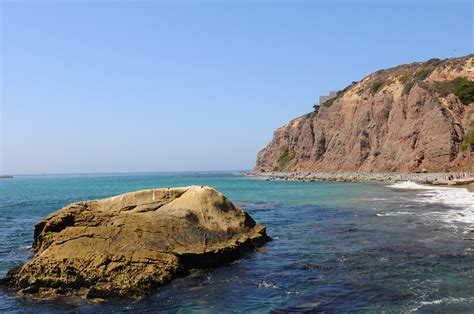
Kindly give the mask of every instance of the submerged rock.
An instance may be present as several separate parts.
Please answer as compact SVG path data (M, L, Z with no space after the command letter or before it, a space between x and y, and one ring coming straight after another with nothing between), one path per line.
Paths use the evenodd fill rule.
M209 187L189 187L138 191L100 200L74 203L44 218L35 227L33 247L36 253L32 260L12 270L3 281L21 293L36 293L42 296L72 294L91 299L104 299L123 296L140 298L175 277L186 273L189 269L217 266L235 259L245 251L258 247L269 240L264 227L259 225L244 211L234 205L222 194Z

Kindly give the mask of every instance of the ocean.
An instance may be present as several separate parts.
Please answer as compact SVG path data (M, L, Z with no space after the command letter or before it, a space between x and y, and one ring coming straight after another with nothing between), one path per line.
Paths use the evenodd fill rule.
M0 312L92 312L96 313L117 312L223 313L232 312L276 313L281 312L405 312L474 313L474 224L474 196L465 189L459 188L428 187L409 182L396 184L270 181L223 172L191 172L181 173L18 176L13 179L0 179L0 277L4 277L9 269L28 260L32 255L31 247L34 223L71 202L100 198L142 189L195 185L208 185L222 192L259 222L267 227L269 236L273 238L262 251L249 253L233 263L218 268L195 270L188 276L174 280L142 301L120 300L97 303L68 298L42 300L29 296L18 296L7 288L0 288Z

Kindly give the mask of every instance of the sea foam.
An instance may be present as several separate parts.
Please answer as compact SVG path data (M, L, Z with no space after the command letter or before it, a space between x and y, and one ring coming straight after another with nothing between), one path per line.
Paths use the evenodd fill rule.
M423 185L412 182L402 182L390 185L388 187L399 189L421 190L417 195L419 197L413 200L421 203L444 204L454 208L453 210L449 210L437 213L443 221L451 223L454 222L460 222L474 224L474 193L469 192L466 188L462 188L444 187Z

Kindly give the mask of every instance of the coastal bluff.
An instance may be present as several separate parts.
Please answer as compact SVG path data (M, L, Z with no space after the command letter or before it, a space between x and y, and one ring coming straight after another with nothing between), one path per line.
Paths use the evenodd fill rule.
M436 59L397 66L375 72L322 100L320 104L315 105L314 111L293 120L276 130L269 144L259 152L254 170L258 173L267 172L367 172L391 173L396 172L474 172L474 54L463 57L440 60Z
M11 270L2 282L20 293L51 297L63 295L75 295L86 299L100 300L121 297L141 298L177 276L185 275L190 269L218 266L236 259L243 253L263 245L269 238L264 227L258 224L244 211L236 206L221 193L207 186L185 187L137 191L103 199L73 203L49 215L35 225L33 247L35 254L30 261Z

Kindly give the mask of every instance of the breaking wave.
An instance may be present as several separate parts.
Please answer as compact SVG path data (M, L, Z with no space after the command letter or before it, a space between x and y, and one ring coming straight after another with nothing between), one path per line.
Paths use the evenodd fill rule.
M474 224L474 193L470 192L465 188L444 187L423 185L412 182L402 182L390 185L388 187L399 189L417 190L420 191L414 201L423 203L438 204L443 204L456 209L437 212L444 222L460 222Z
M411 312L415 312L422 308L426 306L438 305L445 304L457 304L461 303L468 304L472 303L474 300L474 298L463 298L445 297L447 298L438 299L431 301L421 301L418 306L417 306L409 311L411 314Z
M385 212L377 213L376 216L383 217L393 216L408 215L413 215L413 213L404 211L398 211L394 212Z

